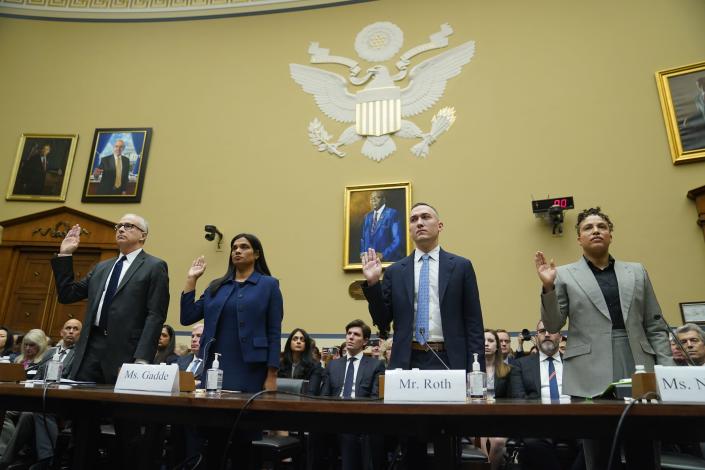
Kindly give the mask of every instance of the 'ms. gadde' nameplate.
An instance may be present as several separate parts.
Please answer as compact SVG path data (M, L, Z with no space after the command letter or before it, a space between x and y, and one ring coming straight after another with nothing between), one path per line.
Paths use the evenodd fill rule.
M407 370L395 369L385 371L385 380L384 403L427 402L466 403L466 372L462 370Z
M662 366L656 365L654 369L656 376L659 393L663 402L700 403L705 403L705 367L667 366Z
M139 391L169 393L179 391L179 372L177 364L168 365L164 364L157 365L139 364L131 364L125 363L121 368L115 387L115 391Z

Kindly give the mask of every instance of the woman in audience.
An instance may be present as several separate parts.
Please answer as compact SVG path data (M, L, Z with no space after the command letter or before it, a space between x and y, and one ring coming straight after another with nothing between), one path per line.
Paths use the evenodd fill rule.
M271 276L260 240L255 235L243 233L237 235L231 240L227 271L224 275L212 281L198 301L194 300L196 283L206 270L206 263L203 256L195 259L188 271L185 286L181 298L180 320L183 326L204 320L204 328L200 344L205 362L204 371L212 367L215 352L220 354L219 363L223 373L223 389L254 393L263 390L276 390L276 381L279 364L281 325L283 314L283 302L278 280ZM242 431L236 437L230 453L235 468L248 468L250 442L259 438L256 434ZM220 430L214 430L207 435L209 442L207 460L208 468L217 468L228 437Z
M278 373L278 377L287 378L301 379L309 381L308 393L312 395L319 395L320 391L322 372L322 368L318 362L313 358L312 349L312 339L305 330L299 328L292 331L285 344L280 367Z
M159 340L156 354L152 364L159 364L163 363L170 364L174 363L178 360L178 356L175 352L175 330L169 325L164 323Z
M381 343L380 348L380 358L384 363L387 368L390 362L393 340L392 338L388 338Z
M485 355L488 395L497 398L521 398L520 378L518 370L504 362L499 346L499 338L496 330L485 329ZM481 438L483 452L487 451L492 470L499 468L503 462L506 438L502 437Z
M9 357L10 362L13 362L16 356L13 351L14 338L9 329L1 325L0 330L0 357Z
M41 329L33 329L24 335L22 342L21 353L14 361L16 363L22 364L25 370L36 368L42 358L48 347L48 343L46 335Z

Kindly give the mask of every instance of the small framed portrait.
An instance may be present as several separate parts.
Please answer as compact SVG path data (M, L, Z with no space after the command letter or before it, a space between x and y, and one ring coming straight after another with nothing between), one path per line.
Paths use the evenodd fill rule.
M705 326L705 300L700 302L684 302L679 304L683 321L683 323L693 323L701 326Z
M697 161L705 159L705 62L699 63L662 71L656 73L656 79L669 142L673 163L677 164Z
M343 270L362 270L361 254L372 248L382 257L382 264L386 267L408 255L411 244L406 221L411 205L411 185L407 183L380 184L346 187L344 211L345 223L344 258Z
M96 129L91 150L91 155L83 188L82 202L132 203L140 202L144 185L152 128L117 128L113 129Z
M54 201L65 201L69 181L78 138L78 134L23 134L21 137L6 197L7 200Z

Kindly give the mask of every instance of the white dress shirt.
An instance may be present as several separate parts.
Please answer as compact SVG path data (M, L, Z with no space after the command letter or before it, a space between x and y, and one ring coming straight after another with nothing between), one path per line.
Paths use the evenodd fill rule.
M541 399L550 401L549 368L548 356L541 351L539 351L540 370L541 382ZM562 396L562 378L563 368L562 359L558 350L552 357L554 358L554 368L555 368L559 394Z
M440 247L438 245L428 253L429 257L429 331L425 333L427 342L441 342L444 340L443 335L439 294L439 263ZM416 331L416 317L418 298L420 273L423 262L421 258L425 253L417 248L414 254L414 281L415 285L414 290L414 331Z
M99 304L97 314L94 323L95 326L99 326L103 303L108 284L112 275L113 270L115 266L121 257L124 256L127 258L123 261L121 272L118 281L118 287L122 279L132 263L140 252L144 250L140 248L126 255L120 254L113 267L107 277L103 290Z
M353 379L351 398L355 398L356 386L356 380L361 361L365 353L361 350L358 354L354 356L356 359L353 363L354 372ZM347 374L347 369L349 365L349 359L351 358L346 356L345 359L346 363L345 367L345 371L344 378ZM343 398L344 389L343 385L339 396Z

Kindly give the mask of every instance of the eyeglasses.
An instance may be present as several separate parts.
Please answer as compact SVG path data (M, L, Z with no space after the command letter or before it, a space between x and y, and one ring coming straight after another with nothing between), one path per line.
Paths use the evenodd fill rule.
M130 223L119 223L114 225L114 230L117 231L123 228L127 231L129 231L136 228L137 229L141 231L146 233L146 231L142 229L138 226Z

